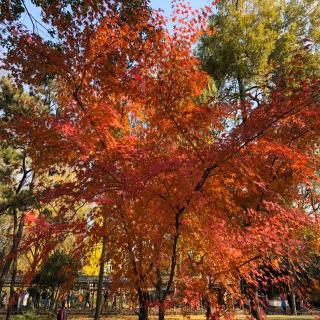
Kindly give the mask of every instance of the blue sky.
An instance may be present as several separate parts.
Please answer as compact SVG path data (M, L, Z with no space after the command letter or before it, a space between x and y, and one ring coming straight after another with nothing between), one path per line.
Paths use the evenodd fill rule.
M151 0L151 3L152 7L156 9L160 8L164 10L167 15L170 15L171 11L171 0ZM190 0L191 5L195 8L198 8L203 6L209 3L211 1L207 0Z
M166 15L170 15L171 11L171 0L150 0L151 4L152 7L156 9L160 9L159 8L163 9L166 14ZM189 1L194 8L199 8L211 2L208 0L189 0ZM33 11L33 7L30 3L30 1L26 1L27 5L31 11Z
M155 9L160 9L164 10L165 15L169 17L172 11L171 4L171 0L150 0L151 6ZM212 2L212 0L185 0L185 3L190 2L192 7L195 8L199 8L204 6L205 5L210 5ZM38 9L32 4L30 0L27 0L26 3L27 6L32 15L37 19L41 20L39 16L40 14L39 9ZM28 27L32 27L30 22L26 14L24 14L23 18L22 16L23 23L25 23ZM169 21L169 28L173 27L172 26Z
M172 12L171 5L171 0L150 0L151 6L155 9L163 9L165 13L165 15L170 16L171 12ZM190 2L193 8L199 8L205 6L203 5L208 5L213 2L209 0L186 0L186 2ZM37 18L39 17L39 12L31 2L32 1L28 0L26 1L27 7L28 7L30 12ZM28 24L28 21L24 21L24 22Z

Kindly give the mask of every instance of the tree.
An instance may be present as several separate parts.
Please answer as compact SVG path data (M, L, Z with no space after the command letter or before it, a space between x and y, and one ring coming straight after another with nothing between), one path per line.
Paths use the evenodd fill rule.
M100 243L107 235L111 245L109 250L117 270L116 278L125 277L138 307L137 314L141 320L148 319L149 291L152 286L158 291L159 318L164 320L166 303L173 292L180 256L185 259L190 248L197 253L206 252L214 259L218 257L212 267L205 260L204 273L232 276L243 263L246 267L242 274L251 280L259 271L259 264L252 263L259 254L264 262L274 251L274 258L289 253L293 257L299 256L292 243L299 243L301 230L312 223L299 208L290 205L302 197L297 186L314 180L317 157L314 151L319 134L319 99L315 93L319 88L319 78L298 79L296 88L282 86L280 77L268 99L258 105L252 104L245 121L234 122L234 114L240 108L237 103L216 103L200 98L210 79L201 67L201 62L192 53L195 36L199 34L197 27L191 27L199 20L193 18L172 34L167 32L160 16L145 8L132 12L126 20L119 12L120 1L110 2L99 2L103 7L89 3L88 7L77 6L68 11L69 18L65 20L65 11L71 9L62 2L42 7L42 14L55 30L56 39L50 42L17 23L4 25L5 42L8 51L3 60L6 68L12 71L18 81L29 84L36 93L49 74L58 82L56 111L48 115L27 118L29 127L20 122L15 125L28 144L34 166L39 171L53 168L57 175L69 167L72 172L72 179L44 188L39 196L42 205L55 201L64 201L65 206L57 211L55 219L35 215L29 234L33 241L48 241L48 232L62 237L66 232L75 234L77 245L74 252L83 257L87 254L92 242ZM88 201L93 208L85 218L70 213L75 205ZM206 241L195 244L194 235ZM200 14L201 23L206 12ZM219 258L225 257L225 263Z
M312 1L276 1L271 4L266 2L256 1L220 1L217 6L217 10L209 19L209 29L217 31L213 36L208 33L202 39L197 52L203 63L204 67L212 76L218 92L214 98L221 101L236 101L239 107L234 110L234 121L246 121L248 114L254 108L262 102L268 100L273 91L280 89L299 86L301 80L319 79L319 66L317 62L319 54L317 47L319 43L318 28L318 22L315 18L319 13L319 9L316 3ZM305 256L306 261L310 260Z
M25 264L24 260L29 264L30 270L36 270L46 257L58 244L62 246L62 236L52 241L47 241L49 247L48 251L42 248L44 252L40 254L41 243L30 242L27 231L33 221L33 212L38 212L40 216L50 218L52 212L47 208L41 206L37 198L37 193L49 182L48 175L49 168L46 172L40 172L33 169L33 165L28 144L24 138L16 128L17 123L24 123L25 118L48 114L51 106L48 99L48 90L40 89L42 94L37 96L25 93L22 88L16 85L10 77L3 77L1 82L0 109L1 107L0 130L1 141L0 146L0 153L1 157L0 168L1 181L0 190L0 214L3 231L2 236L8 250L2 252L1 262L0 289L2 288L6 278L11 271L10 302L13 295L16 274ZM31 281L32 272L26 274L25 282ZM7 319L11 316L11 305L9 304ZM55 206L60 209L63 204L55 202ZM26 267L23 271L28 271Z
M42 288L49 289L51 293L51 297L52 301L51 308L55 308L57 298L59 295L59 291L65 291L72 284L78 273L79 265L79 261L74 261L72 257L62 252L56 251L51 255L43 265L40 271L37 273L32 282L36 285Z
M281 79L283 87L293 85L294 80L313 77L319 78L319 53L316 48L319 44L319 23L317 17L320 12L316 1L274 1L270 3L263 1L242 1L223 0L218 3L216 12L209 19L209 28L217 30L213 36L208 33L202 38L198 51L198 55L202 60L205 68L213 78L217 87L220 99L224 101L240 101L242 112L242 119L245 120L251 108L268 98L270 92L279 89L279 79ZM297 72L294 78L290 76L294 68ZM300 62L296 63L298 55Z
M95 316L94 316L96 320L97 320L101 317L100 316L102 305L103 284L105 268L105 264L107 257L107 253L106 255L107 249L107 237L106 230L102 237L102 243L100 260L99 267L99 279L97 291L97 298ZM103 224L102 228L106 229L106 218L104 218Z
M35 201L33 193L34 183L34 173L31 167L31 161L23 143L21 144L19 140L19 133L9 129L11 123L16 121L18 117L25 115L34 110L34 106L38 103L35 98L24 93L21 89L14 85L13 81L9 78L2 78L0 84L1 88L0 99L0 134L2 138L0 142L0 175L1 179L0 190L0 215L2 220L4 231L3 235L6 237L8 251L3 251L1 255L0 265L1 269L0 278L0 291L2 290L5 279L11 271L10 302L12 300L18 261L18 254L20 249L24 231L26 211L35 206ZM10 303L7 312L7 319L10 317L11 309Z

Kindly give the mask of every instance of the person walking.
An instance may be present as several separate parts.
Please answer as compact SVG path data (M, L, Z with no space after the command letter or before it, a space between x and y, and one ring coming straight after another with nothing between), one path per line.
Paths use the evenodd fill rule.
M22 311L25 311L27 309L29 297L29 292L26 290L24 290L22 298Z
M34 293L33 299L34 309L37 310L39 306L40 297L40 293L38 289L37 287Z
M90 301L90 292L89 289L86 293L85 298L85 305L86 307L90 307L91 306Z
M73 291L69 290L67 296L67 308L70 309L71 308L72 298L72 292Z
M18 292L17 310L17 312L20 313L22 312L23 302L24 295L24 291L20 290Z
M284 315L286 315L286 306L287 308L286 301L286 297L284 293L283 292L280 296L281 303L281 307Z
M81 292L78 297L79 302L82 307L82 305L84 300L84 296Z
M13 308L15 313L18 313L18 303L20 292L18 288L14 293L14 295L12 301Z
M108 291L106 288L104 291L104 303L103 303L106 309L107 309L108 305Z
M57 315L57 320L67 320L67 314L65 306L65 301L62 301L61 307Z
M41 299L42 307L45 308L47 307L47 291L45 290L43 290L41 295Z
M1 307L5 308L7 304L7 293L5 290L1 298Z

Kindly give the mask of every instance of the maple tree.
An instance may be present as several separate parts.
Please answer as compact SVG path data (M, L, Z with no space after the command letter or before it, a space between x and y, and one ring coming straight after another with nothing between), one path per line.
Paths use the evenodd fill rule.
M275 88L268 98L257 105L249 105L251 111L239 121L233 121L242 106L235 102L214 101L203 94L211 80L193 53L193 44L203 32L208 14L212 14L212 7L193 12L182 2L177 1L174 20L177 25L173 32L166 31L165 20L159 12L152 11L143 1L135 3L139 9L130 7L127 1L87 1L78 6L58 1L49 3L37 2L44 22L51 26L45 37L12 18L2 21L2 40L8 50L2 60L4 68L11 71L18 83L25 84L38 95L51 78L55 81L55 103L50 113L21 115L9 128L19 132L19 141L27 147L35 171L41 174L63 175L70 170L69 178L54 184L42 184L36 196L42 206L62 203L51 219L35 211L30 217L27 245L41 244L44 257L70 233L75 237L74 256L86 257L94 243L102 243L100 280L108 251L117 270L113 277L115 286L125 277L132 294L133 305L139 304L138 317L142 320L148 319L149 289L155 287L160 319L164 319L166 305L174 290L175 280L180 276L187 288L190 280L193 288L192 298L205 291L208 304L217 305L207 285L207 276L228 286L228 281L242 277L255 283L262 263L276 268L278 259L285 254L297 260L304 229L315 227L304 211L294 205L302 198L298 187L316 181L317 155L315 151L319 135L319 82L317 78L299 79L293 71L291 75L299 86L283 88L280 77L275 83ZM85 215L80 216L73 209L87 202L92 206ZM95 318L99 318L100 306L98 301ZM101 280L97 300L101 297Z
M319 66L317 62L319 53L316 48L319 42L318 30L318 22L315 18L319 13L319 9L315 2L311 1L276 1L271 4L257 1L236 1L219 1L216 12L209 19L210 28L217 28L214 36L208 34L202 37L198 52L199 57L203 60L205 69L213 76L212 85L215 99L219 101L239 103L239 109L235 109L234 118L235 122L245 121L252 108L268 100L272 92L299 86L302 80L319 79ZM299 196L292 202L308 202L308 198ZM305 184L300 184L299 189L305 189ZM305 256L305 263L311 257ZM304 255L309 250L305 250Z

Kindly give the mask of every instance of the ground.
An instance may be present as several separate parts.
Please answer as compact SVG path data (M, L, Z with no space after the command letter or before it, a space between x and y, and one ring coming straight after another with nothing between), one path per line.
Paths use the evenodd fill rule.
M308 315L293 316L285 315L271 315L266 319L271 320L315 320L319 319L319 317ZM191 316L191 318L187 318L182 316L168 316L167 315L166 320L204 320L204 316L202 315L199 315L195 316ZM137 320L137 317L133 316L107 316L109 317L104 317L100 319L102 320ZM90 317L79 316L73 315L75 316L70 316L69 315L68 320L92 320L92 317L88 318ZM243 315L239 315L236 320L243 320L248 319L247 317ZM52 320L47 318L49 317L47 316L42 316L38 318L40 319L38 320ZM156 316L152 316L151 315L150 320L156 320L157 318ZM0 320L4 320L4 316L0 316ZM17 317L13 317L12 320L13 320Z
M273 320L316 320L316 316L305 316L307 315L299 316L278 315L271 315L273 316L268 316L268 319ZM108 320L106 319L115 320L133 320L138 318L133 316L132 317L126 316L128 317L122 316L108 316L107 318L103 318L100 320ZM167 315L166 320L188 320L188 318L180 316L168 316ZM190 320L204 320L204 316L203 315L201 316L191 316ZM93 318L75 317L72 317L67 319L82 320L88 320ZM243 320L247 319L246 317L241 315L236 318L239 320ZM158 318L156 317L150 317L150 320L155 320Z

